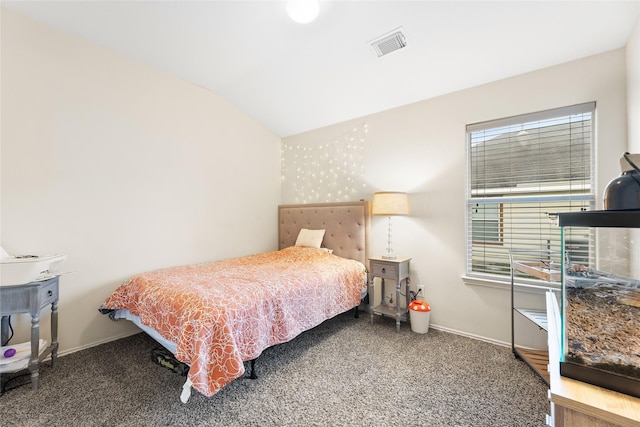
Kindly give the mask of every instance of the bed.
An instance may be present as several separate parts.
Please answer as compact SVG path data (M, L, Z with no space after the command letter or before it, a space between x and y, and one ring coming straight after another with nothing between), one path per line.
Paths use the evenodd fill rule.
M193 387L205 396L211 396L227 384L245 374L245 362L254 362L266 348L289 341L298 335L341 313L355 308L356 317L359 304L366 294L368 252L369 208L367 201L295 205L279 205L278 210L278 250L203 264L173 267L142 273L129 278L112 293L99 308L113 320L126 319L133 322L190 367L180 400L187 403Z

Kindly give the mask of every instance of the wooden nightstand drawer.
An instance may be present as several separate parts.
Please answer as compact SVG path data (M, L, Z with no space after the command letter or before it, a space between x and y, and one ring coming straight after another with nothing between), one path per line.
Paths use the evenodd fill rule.
M58 297L58 281L54 281L48 285L44 286L39 290L40 294L40 306L43 307L54 302Z
M377 277L388 279L398 279L398 269L397 264L386 263L376 262L371 266L372 270L372 276Z

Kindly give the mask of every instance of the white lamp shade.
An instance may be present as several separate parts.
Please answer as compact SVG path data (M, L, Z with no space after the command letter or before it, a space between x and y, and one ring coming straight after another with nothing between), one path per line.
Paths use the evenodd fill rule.
M409 215L410 212L408 198L407 194L402 192L377 192L373 194L372 209L372 215L389 216Z

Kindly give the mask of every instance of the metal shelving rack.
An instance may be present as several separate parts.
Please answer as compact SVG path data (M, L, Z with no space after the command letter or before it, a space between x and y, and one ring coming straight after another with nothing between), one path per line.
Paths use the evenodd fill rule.
M548 250L511 250L510 254L511 278L511 348L515 356L526 363L549 385L550 379L547 367L549 360L548 350L529 349L516 346L515 341L515 313L518 313L546 332L548 332L548 324L547 313L545 309L536 309L517 307L515 301L516 271L546 282L556 283L559 288L561 273L559 264L551 261L553 255L559 256L559 252ZM536 288L558 289L536 285L527 285ZM522 255L523 261L513 256Z

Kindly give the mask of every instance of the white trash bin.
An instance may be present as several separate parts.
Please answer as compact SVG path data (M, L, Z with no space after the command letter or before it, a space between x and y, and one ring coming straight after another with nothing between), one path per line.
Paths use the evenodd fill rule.
M409 307L410 317L410 322L412 331L417 333L424 334L428 332L429 324L430 313L431 309L428 303L424 301L420 300L415 300L410 303Z

